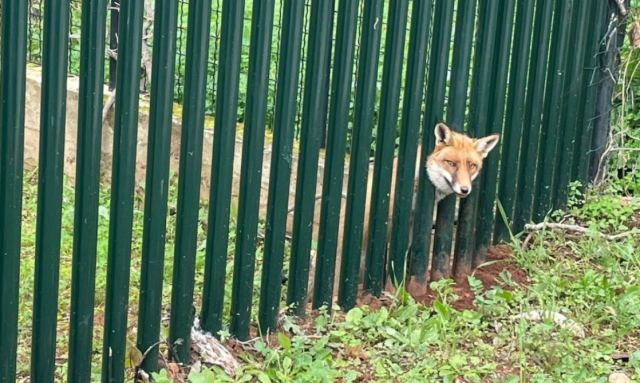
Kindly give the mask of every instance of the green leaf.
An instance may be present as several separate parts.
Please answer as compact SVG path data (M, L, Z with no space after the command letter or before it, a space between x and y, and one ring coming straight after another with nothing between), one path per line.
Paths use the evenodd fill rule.
M258 372L257 377L259 382L264 383L270 383L271 381L270 377L265 373L263 372Z
M283 349L288 351L289 350L291 349L291 341L284 333L280 332L277 334L279 343Z
M444 318L448 318L450 310L449 306L444 304L440 301L436 299L433 303L433 306L437 313Z
M355 308L351 309L346 315L345 319L347 323L354 324L358 324L356 323L360 322L364 315L363 311L359 308Z
M158 373L151 373L151 375L155 383L172 383L172 380L167 376L167 372L166 370L162 370Z
M209 369L204 368L198 372L196 372L193 370L189 373L188 378L189 382L194 383L215 383L216 379L215 374Z

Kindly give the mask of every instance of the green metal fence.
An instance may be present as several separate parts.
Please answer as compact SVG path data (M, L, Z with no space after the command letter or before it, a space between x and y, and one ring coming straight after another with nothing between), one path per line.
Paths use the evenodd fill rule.
M575 179L587 184L591 170L596 99L603 99L600 83L606 75L600 53L606 49L616 8L604 0L393 0L363 0L155 1L152 34L147 36L144 1L120 0L118 42L111 198L101 372L104 383L124 381L129 306L138 303L137 348L148 351L141 368L157 370L164 262L173 263L169 340L172 360L187 363L190 358L190 331L196 314L203 329L216 334L225 327L239 340L275 329L284 299L295 315L305 315L311 297L313 310L336 302L345 310L355 306L359 288L379 296L388 280L397 286L411 282L424 287L429 280L466 275L485 260L489 247L522 230L526 222L542 220L550 210L566 207L568 184ZM94 321L96 256L103 94L109 55L105 56L110 0L66 0L38 3L41 30L33 27L33 0L2 0L2 22L0 134L0 382L15 382L19 311L33 310L31 381L46 382L54 380L61 227L66 77L75 59L80 80L72 288L67 369L69 382L91 381ZM33 305L19 306L26 57L33 54L32 35L42 34L38 58L42 71L40 154ZM473 136L502 133L501 145L489 155L472 194L462 201L450 196L434 207L434 190L422 166L434 145L433 128L439 120ZM148 152L139 286L129 286L142 49L143 39L152 39ZM196 255L204 122L207 112L215 116L213 154L205 262L197 271ZM165 259L168 178L172 117L182 119L175 244L172 259ZM237 217L231 211L232 164L237 121L244 121L242 160ZM259 195L266 128L273 129L269 192ZM261 267L256 271L260 198L269 200ZM289 247L286 226L289 193L295 192L294 222ZM202 307L194 307L195 272L204 272ZM254 274L261 273L258 307L254 307ZM320 151L327 130L323 175L318 174ZM286 298L282 297L283 263L289 263ZM225 286L231 286L230 315L224 314ZM232 284L225 282L226 262L234 262ZM291 185L292 156L298 156L296 184ZM174 98L182 103L182 116L172 116ZM342 194L347 194L344 224L340 224ZM139 302L129 302L130 289L140 290ZM398 159L396 183L391 183L395 155ZM366 201L369 176L373 182L369 206ZM363 281L359 281L361 254L365 257ZM316 194L321 192L321 210L314 209ZM420 166L418 187L414 188L415 166ZM320 215L319 231L314 233L313 218ZM311 257L315 237L318 243L315 261ZM229 219L237 221L235 234L230 231ZM315 280L313 291L306 291L310 277ZM294 140L299 140L300 153L293 151ZM340 290L333 290L337 270ZM257 329L250 319L257 310ZM315 190L321 175L323 188Z

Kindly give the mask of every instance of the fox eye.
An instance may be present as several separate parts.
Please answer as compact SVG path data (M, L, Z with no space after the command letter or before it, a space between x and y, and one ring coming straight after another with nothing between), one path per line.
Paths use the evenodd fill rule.
M457 164L455 162L447 160L444 161L448 164L447 165L453 168L456 168L457 166Z
M469 164L469 168L471 171L475 171L477 169L477 165L475 163L471 163Z

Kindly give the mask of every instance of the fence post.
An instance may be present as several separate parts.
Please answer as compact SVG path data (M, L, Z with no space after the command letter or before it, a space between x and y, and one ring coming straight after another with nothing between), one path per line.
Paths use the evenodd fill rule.
M437 122L443 120L447 75L449 67L450 43L450 38L452 31L454 1L448 0L437 0L433 18L437 21L434 26L430 48L431 52L429 73L426 100L426 111L423 123L423 135L422 148L419 166L425 167L427 158L435 143L433 130ZM434 188L430 181L426 179L426 172L421 171L417 205L413 235L414 241L412 248L413 267L424 266L424 273L426 270L430 248L435 196ZM420 271L420 275L416 275L418 284L423 284L427 277ZM432 277L434 274L434 269L432 269Z
M515 30L512 64L510 72L509 89L505 125L505 131L503 137L503 148L500 172L498 200L503 206L507 222L504 221L500 212L496 210L495 219L494 243L496 244L508 238L509 230L513 227L515 203L517 189L521 186L517 183L519 154L525 147L521 145L524 129L524 114L526 106L526 99L527 75L529 67L529 60L533 27L533 21L535 0L518 2Z
M568 76L562 96L574 101L566 103L562 121L560 125L562 130L558 153L559 159L557 175L555 181L555 188L553 205L554 209L565 209L567 204L569 182L573 180L572 175L572 167L574 159L575 145L577 138L577 133L581 131L578 127L578 117L580 113L579 109L585 105L583 85L584 81L584 62L589 24L589 14L593 6L586 2L577 2L577 9L572 24L572 54L568 57L567 72Z
M409 246L416 170L417 165L419 174L425 171L423 166L416 164L419 135L427 61L427 45L432 22L432 0L426 0L413 3L412 12L409 51L404 92L403 116L401 124L395 195L389 260L396 265L404 265L407 260L406 256L409 250Z
M59 274L63 180L65 124L66 120L66 81L68 57L69 0L59 2L45 2L43 44L41 108L39 152L38 201L35 246L35 280L32 324L31 381L54 382L56 332Z
M380 108L380 116L377 129L375 157L367 238L367 254L364 273L364 289L377 297L382 293L385 264L384 260L387 252L389 207L390 201L389 196L391 187L393 158L397 128L401 81L404 56L404 48L408 8L408 0L400 0L390 4L388 15L388 26L385 44L385 51ZM400 284L404 278L405 264L395 264L391 258L389 264L393 283Z
M491 74L495 64L497 33L499 18L499 1L480 1L478 35L474 61L470 109L470 121L467 133L472 136L477 136L486 134L486 128L489 123L488 118L490 107L490 99L487 95L493 85ZM476 215L480 193L472 192L468 197L461 199L458 216L458 226L456 232L456 240L454 272L457 277L470 274L472 268L476 233ZM478 190L477 183L477 179L475 186Z
M16 353L17 349L20 258L23 168L25 84L26 80L27 20L28 0L3 0L2 5L2 45L0 81L1 88L0 95L0 319L0 377L0 381L10 383L16 380Z
M164 266L167 209L173 101L178 5L178 0L165 0L155 3L153 50L147 157L147 168L145 190L144 225L143 233L137 342L137 348L144 353L145 357L140 367L147 372L156 371L158 367L158 357Z
M492 80L489 96L490 104L487 129L482 135L502 133L504 125L504 117L507 92L507 82L508 76L515 7L515 2L501 3L499 18L502 22L498 25L496 47L498 56L493 69ZM475 268L484 261L488 248L491 243L494 221L494 212L500 153L497 148L484 160L483 173L479 176L481 193L478 197L478 209L476 219L476 238L474 260ZM499 147L505 146L502 143Z
M91 368L95 288L100 172L104 70L104 56L107 0L84 0L82 4L82 22L80 68L79 78L80 84L78 103L78 125L76 171L75 207L74 216L73 259L71 293L68 374L68 382L91 381Z
M331 0L316 0L312 2L306 72L305 77L303 113L302 117L300 149L295 197L295 205L289 274L287 294L287 306L293 306L293 312L298 316L304 315L306 307L307 293L309 274L309 265L312 239L319 152L321 135L325 125L328 90L327 85L327 79L329 75L328 67L331 41L329 28L332 17Z
M344 161L349 121L349 109L351 89L353 77L352 70L354 59L358 1L340 1L338 13L337 32L334 63L330 114L328 126L328 142L325 160L325 169L322 194L322 200L315 273L313 306L315 310L324 305L331 309L335 276L338 234L342 195L344 171Z
M238 113L238 98L244 10L244 0L224 0L223 6L216 103L210 195L203 295L203 301L223 303L228 247L229 225L236 125ZM231 333L243 340L248 337L249 321L253 288L254 261L253 257L244 258L236 253L235 259L231 307ZM218 306L213 305L208 307L222 313L222 305Z
M552 46L549 61L549 76L547 80L543 124L541 132L541 147L537 157L538 165L537 174L538 180L535 201L534 218L536 222L542 220L552 207L553 196L554 192L553 185L557 163L556 156L558 152L559 123L562 117L564 98L562 92L566 75L566 66L568 54L568 45L571 28L570 22L573 18L574 0L566 0L557 2L554 20Z
M471 52L474 32L476 11L476 0L468 0L463 3L459 3L455 24L455 31L451 72L450 90L448 98L447 113L447 123L459 131L463 131L465 119L465 111L467 96L469 73L471 62ZM433 248L433 255L432 276L435 280L450 276L450 259L453 235L453 224L456 202L456 196L453 194L441 201L438 207L435 228L435 234ZM453 16L452 11L446 21L449 25L443 48L450 48L451 23ZM453 11L453 4L450 9Z
M121 15L124 22L120 26L119 35L122 39L118 67L116 105L114 127L111 201L109 225L108 262L106 293L104 334L102 361L102 382L124 382L124 363L126 351L126 342L131 248L137 135L139 91L143 13L144 6L143 1L128 0L121 3Z
M275 328L280 307L283 258L285 250L285 235L288 205L292 149L296 109L296 95L299 76L303 25L304 2L299 0L287 0L284 5L283 24L281 31L281 40L275 115L273 145L270 174L262 280L262 294L259 311L259 322L262 330ZM271 288L267 291L267 286Z
M228 249L229 222L237 114L240 63L244 8L244 0L224 0L223 6L217 89L211 180L204 282L203 300L220 303L220 306L213 305L207 307L221 313L222 307ZM236 254L235 261L232 309L231 332L241 339L248 335L248 317L250 313L254 264L253 259L244 259ZM236 299L238 293L245 296ZM237 309L239 303L242 309ZM208 316L213 311L208 311ZM214 328L209 330L218 331Z
M261 185L268 90L268 81L273 30L274 4L273 0L254 1L252 13L251 42L250 46L248 76L248 83L253 84L247 91L243 145L241 178L237 224L236 247L236 256L245 259L254 259L255 257ZM260 296L261 300L267 293L263 290ZM267 291L274 287L268 286Z
M377 79L383 7L383 0L373 0L365 2L362 26L360 54L352 138L349 176L343 236L343 242L338 300L341 309L348 310L355 306L358 286L358 273L362 251L361 247L367 190L368 167L375 98L375 88Z
M518 189L515 207L514 232L520 233L527 222L531 220L536 186L536 179L537 157L539 149L542 115L544 103L546 71L548 67L548 56L552 32L553 0L538 0L536 5L535 26L534 30L529 74L524 115L524 135L522 143L523 152L518 165Z
M169 333L169 340L171 347L171 359L187 363L190 359L190 337L193 318L193 291L194 287L200 195L205 107L205 98L211 10L211 0L189 2L188 17L187 48L186 55L189 59L186 64L180 154L176 227L171 305L171 317ZM203 317L203 328L207 325Z

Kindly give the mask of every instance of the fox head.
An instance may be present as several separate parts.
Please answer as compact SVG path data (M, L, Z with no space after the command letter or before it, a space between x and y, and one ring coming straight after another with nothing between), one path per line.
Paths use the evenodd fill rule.
M483 160L498 143L500 136L496 134L477 139L471 138L463 134L457 133L442 122L435 125L435 134L436 144L434 149L427 160L427 169L428 175L436 190L436 203L447 195L454 193L463 198L471 193L473 180L477 177L482 167Z

